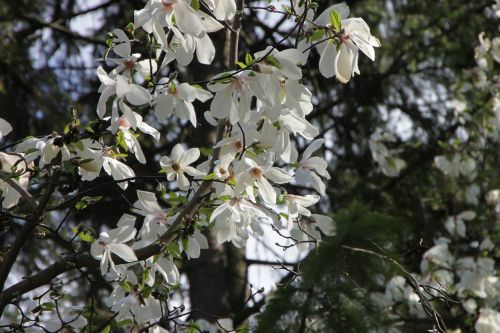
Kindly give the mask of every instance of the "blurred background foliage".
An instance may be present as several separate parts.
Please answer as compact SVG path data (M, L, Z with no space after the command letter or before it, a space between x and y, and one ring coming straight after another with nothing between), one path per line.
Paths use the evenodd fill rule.
M353 16L362 16L382 43L373 64L365 57L360 58L361 74L346 85L321 77L317 69L319 57L313 50L304 77L313 94L315 109L308 119L319 128L326 140L325 149L332 175L322 209L333 213L337 224L337 236L328 240L312 253L300 267L300 276L287 276L259 317L259 332L362 332L390 327L394 322L374 307L369 297L371 291L382 291L385 282L396 270L395 266L378 258L353 252L344 246L383 250L403 264L411 272L418 272L422 254L444 230L443 223L446 217L460 212L464 204L460 194L465 184L451 182L432 166L433 156L453 151L449 141L461 127L454 122L454 109L450 102L463 85L471 84L475 77L470 71L475 67L474 50L481 30L491 37L499 30L490 8L493 2L488 0L418 0L347 0ZM72 108L83 119L94 119L98 84L95 72L97 61L104 54L106 33L117 27L125 28L134 12L145 4L140 0L105 0L92 2L71 0L4 0L0 9L0 114L14 126L12 141L62 130L71 117ZM71 209L66 229L82 224L97 230L104 224L112 226L135 199L136 188L154 190L159 183L149 181L132 183L124 196L107 186L99 186L91 194L106 196L91 209L79 211ZM241 56L261 50L285 36L288 28L279 15L249 8L245 12L242 35ZM142 146L149 162L144 166L130 160L138 175L154 174L158 171L157 158L170 152L172 144L179 142L205 142L206 134L195 131L184 123L170 120L161 125L162 139L158 145L146 140ZM368 145L369 138L379 127L396 134L396 144L409 166L393 179L384 176L372 158ZM487 151L476 182L482 185L480 198L484 197L484 189L499 186L499 157L497 145L485 145ZM179 70L181 78L193 80L203 79L223 68L224 32L214 35L218 56L212 68L195 63L192 71L172 67L169 71ZM42 241L35 239L33 246L24 250L20 268L27 273L36 270L37 262L45 260L37 250ZM473 116L487 109L485 93L469 92L467 96L468 112ZM420 332L433 326L430 320L410 318L401 329L405 332ZM472 328L443 307L443 316L449 327L461 327L466 332ZM67 185L82 189L94 187L96 183L80 183L78 179L67 179ZM485 221L471 232L484 235L491 232ZM266 6L266 2L246 0L247 7ZM14 228L0 236L5 242L15 235ZM318 1L320 12L334 2ZM199 119L208 106L198 105L197 111ZM477 211L485 209L481 198ZM289 2L272 2L276 7ZM80 291L88 296L89 290L84 287ZM54 249L60 249L54 239Z

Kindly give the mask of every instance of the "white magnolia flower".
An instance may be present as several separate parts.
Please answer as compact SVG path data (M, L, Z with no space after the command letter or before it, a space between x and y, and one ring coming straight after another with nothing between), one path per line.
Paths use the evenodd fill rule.
M358 66L359 50L360 50L373 61L375 60L375 54L374 47L379 47L380 43L378 39L372 36L369 28L365 21L361 18L347 18L349 11L348 7L343 4L334 5L325 10L313 23L324 26L331 26L330 19L330 13L333 9L338 13L341 19L340 31L329 30L328 35L330 39L316 46L321 56L319 64L319 69L322 75L328 78L335 75L338 80L343 83L347 83L354 74L360 74ZM338 47L334 37L339 39L340 46Z
M138 260L132 248L124 243L125 243L133 239L136 233L136 230L134 226L135 221L135 217L124 213L117 225L117 228L101 233L99 238L91 245L90 251L93 257L100 260L100 266L101 272L104 276L110 269L115 270L115 265L112 258L112 254L114 254L128 262L136 261Z
M494 310L490 308L482 308L480 311L480 315L476 321L474 327L477 333L496 333L500 332L500 312Z
M451 253L448 248L448 244L449 240L443 238L442 241L434 246L424 253L422 261L420 266L422 273L428 272L430 268L431 264L441 268L451 269L455 259Z
M95 146L85 147L83 151L76 154L84 163L79 164L79 173L84 181L89 181L93 180L99 176L101 169L102 169L115 180L122 181L117 184L123 189L128 188L128 182L122 180L136 177L134 171L127 165L116 158L112 149L107 147L103 149Z
M212 94L200 88L185 83L177 84L171 83L166 85L158 90L157 102L155 112L159 119L165 119L168 115L173 114L179 118L189 120L195 128L197 124L197 119L194 107L192 103L197 100L204 102L212 98ZM166 83L167 79L163 78L159 83Z
M21 156L13 155L0 152L0 170L9 173L14 172L15 174L21 176L14 178L10 178L19 185L22 189L27 190L29 182L29 173L26 173L26 165ZM1 203L1 207L8 209L16 205L20 198L21 198L21 194L4 180L0 179Z
M295 180L300 184L305 185L312 185L319 194L326 195L326 187L321 177L325 178L327 180L331 178L327 170L327 163L322 157L312 157L312 154L319 149L324 142L324 139L317 139L312 142L305 150L304 152L295 176Z
M97 106L98 117L103 118L106 112L106 103L111 96L116 95L119 100L123 100L124 99L133 105L137 106L147 104L151 100L151 96L148 90L137 84L134 84L131 79L121 74L117 74L113 77L107 74L101 65L97 70L97 75L102 84L98 90L101 94Z
M265 166L259 165L253 160L249 158L244 158L244 169L237 177L237 184L234 189L235 194L238 195L244 190L251 197L253 197L253 185L255 184L259 190L259 194L265 202L272 205L276 204L276 199L277 195L275 190L268 180L268 179L278 184L284 184L289 182L293 178L282 169L269 165Z
M476 260L471 257L464 257L456 261L456 271L458 276L460 276L460 280L456 287L460 294L462 294L466 291L470 291L476 296L482 298L495 297L498 293L497 289L495 286L499 280L495 275L495 263L493 259L485 257L479 258Z
M215 47L208 34L209 33L219 31L225 27L207 14L200 11L198 13L202 19L203 25L203 32L198 36L187 34L181 38L174 35L170 43L168 45L166 41L162 41L162 49L165 53L165 57L163 63L160 65L163 67L174 60L176 60L180 66L186 66L191 63L195 53L199 63L208 65L212 63L216 53Z
M251 227L256 223L258 223L258 219L267 218L266 214L254 204L243 198L234 198L223 203L216 208L211 215L210 222L215 222L216 241L220 244L227 241L232 241L235 246L241 246L248 238L247 227Z
M268 74L274 74L281 78L287 78L296 80L300 80L302 77L302 71L299 65L305 64L306 58L303 52L294 48L279 51L269 45L265 50L255 53L255 58L259 59L267 55L265 59L257 65L258 69L258 72Z
M245 119L250 109L252 98L255 94L255 92L261 90L258 86L257 82L251 77L248 76L249 72L248 71L245 71L235 74L231 72L222 73L214 77L208 87L215 95L211 102L210 111L214 118L219 119L229 118L230 124L235 124L241 119Z
M178 284L180 279L180 274L178 270L173 261L173 260L162 257L157 258L156 260L151 257L145 260L146 266L149 270L149 273L145 283L150 286L154 285L156 278L157 271L163 278L165 283L172 285Z
M141 240L149 243L154 241L167 230L167 215L158 204L155 193L138 190L137 192L138 200L134 204L134 211L145 217L143 225L140 232Z
M201 253L201 249L208 249L209 247L208 240L199 230L195 230L193 234L187 237L187 241L185 244L181 238L178 243L180 249L184 251L189 258L198 258Z
M113 29L113 35L115 36L112 48L115 54L122 58L113 58L109 57L104 59L118 65L112 72L116 74L121 74L130 79L132 79L132 71L136 71L138 73L144 78L149 76L157 71L157 64L155 59L149 59L139 60L141 56L141 53L132 54L131 42L123 30L119 29Z
M450 161L445 155L436 156L434 159L434 163L436 167L440 170L446 175L455 178L459 177L460 175L471 178L471 179L475 177L476 169L476 163L474 159L470 157L464 156L459 155L461 154L455 153Z
M134 13L134 23L136 27L141 27L150 34L154 34L157 40L164 45L168 45L168 39L164 28L166 27L179 39L183 39L182 33L197 36L203 33L203 23L199 13L192 8L190 1L182 0L149 0L145 8ZM175 24L173 19L175 16Z
M1 118L0 119L0 139L4 138L2 137L8 134L12 131L12 127L5 119Z
M450 234L454 236L458 236L463 238L466 237L466 230L465 221L470 221L474 219L476 215L473 211L465 211L456 216L453 216L447 219L445 223L445 227Z
M200 156L200 152L198 148L192 148L187 150L180 144L176 144L173 148L170 157L166 156L161 157L160 164L162 168L162 172L166 172L168 181L176 180L180 190L186 191L190 188L190 183L184 173L194 177L203 177L205 174L194 168L189 165L197 160Z
M321 236L321 232L327 236L331 236L335 235L335 226L332 218L328 216L324 215L317 214L313 214L308 217L304 217L299 219L298 223L294 225L290 232L291 237L293 237L297 242L297 248L301 251L305 251L309 248L311 248L315 245L313 241L320 241L322 237Z
M309 207L315 204L319 201L320 197L316 195L309 195L303 196L288 194L284 198L284 204L287 206L288 210L287 226L290 231L293 226L293 220L299 217L299 215L309 217L307 216L311 216L311 212L305 207Z
M123 112L123 116L118 116L118 112L116 107L113 107L113 111L111 119L111 124L108 129L115 134L119 131L122 133L124 142L127 148L133 152L140 163L145 164L146 160L139 142L135 134L132 130L139 130L146 134L151 135L158 142L160 138L160 133L156 129L144 122L142 117L138 114L130 109L123 101L119 101L120 108Z
M371 135L369 141L369 147L373 158L378 164L385 175L390 177L394 177L398 176L402 169L406 168L406 162L400 158L396 157L395 154L399 151L388 149L384 142L395 142L396 140L395 136L390 133L377 131Z

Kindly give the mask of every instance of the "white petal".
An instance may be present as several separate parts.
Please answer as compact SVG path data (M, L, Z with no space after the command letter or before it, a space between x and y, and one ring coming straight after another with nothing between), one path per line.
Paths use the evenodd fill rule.
M110 243L112 244L109 244L110 251L114 253L118 256L122 258L124 260L130 262L135 261L139 260L138 259L134 251L128 246L124 244Z

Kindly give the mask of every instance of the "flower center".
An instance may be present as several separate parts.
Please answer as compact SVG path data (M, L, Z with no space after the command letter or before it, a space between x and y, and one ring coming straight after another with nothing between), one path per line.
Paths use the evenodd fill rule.
M344 29L343 28L340 32L340 41L341 43L345 43L349 40L350 40L349 34L348 36Z
M131 70L135 68L135 62L133 60L129 59L130 60L125 60L123 64L124 66L127 70Z
M125 118L121 117L118 120L118 122L119 128L123 130L126 129L130 128L130 124L129 123Z
M163 4L165 10L172 10L175 5L176 4L167 0L162 0L162 4Z
M254 167L250 169L250 175L255 178L260 178L262 175L263 174L262 169L261 169L257 167Z
M239 151L243 149L243 145L240 139L238 139L234 141L233 146L236 151Z
M181 169L180 165L177 163L173 163L172 165L172 169L177 172L178 171Z
M219 173L223 175L226 174L227 171L223 168L219 168Z

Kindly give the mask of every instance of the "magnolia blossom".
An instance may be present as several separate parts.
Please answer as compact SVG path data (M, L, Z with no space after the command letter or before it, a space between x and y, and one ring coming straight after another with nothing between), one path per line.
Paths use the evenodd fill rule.
M295 179L299 184L310 185L321 195L326 195L326 186L321 177L325 178L327 180L331 178L327 170L327 162L323 158L317 157L312 157L312 154L320 148L324 142L324 139L317 139L312 142L305 150L296 172Z
M325 10L313 23L331 28L330 17L330 11L336 11L341 19L340 31L335 31L329 30L328 35L329 39L325 42L317 44L317 49L321 56L319 64L320 73L327 78L334 76L342 83L347 83L354 74L361 74L358 67L359 49L374 62L375 54L374 47L378 47L381 45L378 39L371 35L370 29L366 23L362 18L347 18L349 11L345 4L334 5ZM338 38L340 46L338 47L334 37Z
M476 321L474 325L474 329L475 329L477 333L495 333L500 332L500 312L494 310L490 308L484 308L480 310L480 315Z
M275 190L268 180L268 179L278 184L283 184L288 182L293 178L282 169L269 165L263 166L258 164L253 160L249 158L244 158L245 166L243 166L244 170L237 177L237 184L234 191L238 196L244 189L251 199L253 196L253 185L255 184L259 190L259 194L265 202L272 205L276 204L276 199L277 195Z
M140 232L141 239L143 243L148 243L153 242L167 230L167 215L160 206L156 198L155 194L156 193L138 190L137 192L138 200L134 204L134 209L136 213L145 217L143 225Z
M112 49L116 55L122 58L113 58L109 57L104 59L118 65L112 72L116 74L121 74L130 79L132 79L132 72L135 71L143 77L151 76L152 73L156 73L157 69L157 64L155 59L147 59L139 60L142 54L132 54L132 47L129 39L123 30L119 29L114 29L113 34L115 37Z
M200 11L198 13L202 19L203 29L202 33L198 35L185 34L182 38L174 35L169 45L166 41L162 41L162 49L165 53L165 57L161 67L165 66L174 60L176 60L179 65L186 66L191 63L195 53L199 63L208 65L212 62L216 54L216 50L214 45L207 33L217 32L225 27L208 15Z
M8 134L12 131L12 127L5 119L1 118L0 119L0 139L4 138L2 137Z
M384 142L395 142L396 140L395 136L390 133L377 131L370 136L369 145L373 159L378 163L382 170L385 175L390 177L394 177L398 176L401 170L406 167L406 162L400 158L393 156L399 151L388 149Z
M323 215L317 214L313 214L308 217L306 217L299 219L298 223L291 229L290 234L297 242L297 248L301 251L305 251L313 246L313 242L312 244L311 241L317 241L321 240L321 232L328 236L332 236L335 235L335 226L331 217Z
M134 171L126 164L118 160L115 152L110 148L100 148L93 145L90 147L85 147L82 152L78 152L77 156L84 163L80 163L78 170L83 180L90 181L99 176L101 169L118 181L118 185L123 189L127 189L128 182L123 180L135 177Z
M210 222L215 222L216 238L217 242L220 244L227 241L232 241L234 245L240 247L244 244L248 237L247 227L251 227L258 222L258 219L269 218L266 214L254 204L245 199L240 197L241 198L234 198L219 205L213 212L210 218Z
M12 177L11 180L19 185L23 190L27 190L29 182L29 173L26 172L26 165L21 156L13 155L0 152L0 170L9 173L13 173L13 175L19 175L19 177ZM1 207L8 209L16 205L21 197L21 194L13 187L2 179L0 179L0 192Z
M186 83L176 84L172 82L159 89L155 111L159 119L165 119L169 114L173 114L179 118L189 120L195 128L197 124L197 119L194 107L192 103L196 100L203 102L205 102L211 98L212 94L200 88L190 85ZM164 78L160 80L159 84L164 84L168 80Z
M112 254L115 254L127 262L137 261L138 260L134 252L131 247L125 244L133 239L136 233L136 230L134 226L135 221L135 217L127 214L124 214L117 225L118 227L105 232L101 232L100 236L92 245L90 251L93 257L100 260L100 265L101 273L105 276L109 269L116 271L115 270L115 265L112 258Z
M161 157L160 162L162 169L167 175L167 179L171 181L175 179L180 189L186 191L190 188L190 183L184 173L194 177L203 177L204 174L193 167L189 166L199 158L200 152L198 148L192 148L187 150L180 144L176 144L172 150L171 156L165 156Z
M199 258L202 249L208 249L209 247L208 240L199 230L195 230L193 234L188 236L186 243L181 238L178 243L180 249L184 251L189 258Z
M452 236L466 237L466 227L464 221L470 221L474 219L476 215L473 211L465 211L458 215L448 218L445 223L445 227Z
M436 167L440 170L446 175L450 177L455 178L459 177L460 175L465 176L470 178L474 178L476 169L476 163L474 159L470 157L463 157L457 153L453 155L451 160L447 157L443 155L436 156L434 159L434 163Z
M108 75L101 66L97 70L97 75L101 83L99 90L101 94L98 102L97 111L99 117L103 118L106 112L106 103L111 96L115 95L120 100L126 99L125 100L135 106L143 105L149 103L151 96L148 90L137 84L133 83L131 79L120 74L112 75L114 74Z
M134 13L134 23L136 27L141 27L150 34L154 34L157 40L165 46L169 44L167 36L164 28L167 27L178 39L183 39L183 33L195 36L199 36L203 31L203 23L199 13L192 8L190 2L185 0L149 0L145 8ZM175 16L175 24L173 19Z
M288 194L284 198L284 203L288 209L287 226L290 231L293 226L293 220L299 217L299 215L306 216L306 217L311 216L311 212L305 207L309 207L315 204L319 201L320 197L316 195L309 195L303 196Z

